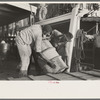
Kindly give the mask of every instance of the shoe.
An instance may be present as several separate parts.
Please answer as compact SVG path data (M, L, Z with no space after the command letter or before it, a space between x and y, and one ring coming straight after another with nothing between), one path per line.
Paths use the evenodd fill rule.
M17 65L16 71L19 72L21 67L21 64Z
M20 70L18 76L19 77L27 77L28 76L27 71L27 70Z

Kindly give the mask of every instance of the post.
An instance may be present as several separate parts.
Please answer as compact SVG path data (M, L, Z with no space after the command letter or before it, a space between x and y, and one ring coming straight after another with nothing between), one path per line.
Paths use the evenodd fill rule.
M77 5L74 9L73 7L72 14L72 15L70 23L69 32L72 33L73 37L71 41L72 42L68 42L68 65L69 67L68 72L70 72L71 66L72 55L74 43L74 40L77 28L77 24L78 24L77 20L78 20L77 16L79 8L79 5Z
M98 21L96 24L96 34L98 34Z
M73 7L72 13L71 22L70 23L69 32L72 33L73 37L71 41L72 42L68 42L68 53L69 51L68 56L68 65L69 67L68 72L70 72L71 66L72 55L73 51L73 47L75 46L74 41L76 34L77 30L80 29L80 18L85 14L89 12L88 10L83 8L79 13L79 3L74 9Z

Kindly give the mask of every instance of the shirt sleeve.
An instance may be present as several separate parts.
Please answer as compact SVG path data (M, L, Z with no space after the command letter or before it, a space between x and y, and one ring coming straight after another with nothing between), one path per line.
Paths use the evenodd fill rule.
M37 30L37 34L35 36L35 48L36 52L41 52L42 50L42 32L41 27Z
M36 52L41 52L42 40L42 36L37 36L35 43L35 46Z
M52 34L56 35L54 36L59 36L63 34L59 31L55 29L56 30L53 30Z

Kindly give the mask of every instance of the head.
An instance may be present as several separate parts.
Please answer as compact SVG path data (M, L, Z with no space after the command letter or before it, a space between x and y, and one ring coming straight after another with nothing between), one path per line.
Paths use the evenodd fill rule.
M73 37L72 33L68 32L66 35L66 40L70 42Z
M44 35L49 36L51 35L52 31L52 27L50 25L46 25L42 27L43 33Z

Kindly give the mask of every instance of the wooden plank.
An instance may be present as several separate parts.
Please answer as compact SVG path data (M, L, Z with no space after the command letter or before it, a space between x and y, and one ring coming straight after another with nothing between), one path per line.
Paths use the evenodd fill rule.
M56 78L60 80L79 80L79 79L70 75L68 75L64 73L59 73L61 74L48 74L48 75Z
M0 80L7 80L7 74L3 72L1 73L0 71Z
M27 77L23 77L19 78L8 77L8 81L9 80L13 81L11 80L16 81L21 80L19 81L23 80L21 81L26 80L26 81L29 80L27 81L31 80L30 81L32 80Z
M68 13L66 14L65 14L55 17L44 20L37 22L35 23L38 24L43 25L52 24L64 21L70 20L72 15L72 13Z
M89 71L83 71L81 72L95 77L99 77L100 79L100 72L92 71L93 70Z
M100 22L100 17L88 17L86 18L81 18L83 22L84 21L89 21L92 22L90 21Z
M15 80L13 79L15 78L11 77L6 78L9 80Z
M74 77L78 78L80 80L86 80L86 78L84 78L77 72L70 73L66 72L65 73L67 74Z
M95 80L100 78L94 77L94 76L83 73L79 72L74 72L72 73L66 73L72 75L76 77L79 77L80 79L87 80Z
M53 80L55 79L51 77L46 75L37 76L29 75L28 77L33 80L35 81L36 80Z
M93 69L93 71L100 72L100 69Z
M8 3L8 4L13 6L16 7L17 7L24 10L31 11L30 8L30 4L26 3ZM31 6L32 10L32 12L35 12L36 14L36 9L38 9L34 6Z

